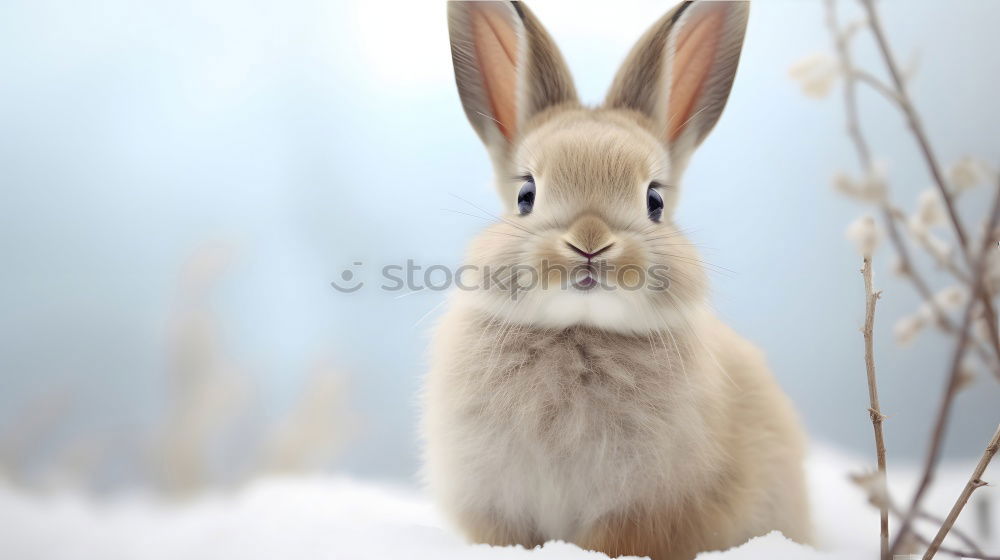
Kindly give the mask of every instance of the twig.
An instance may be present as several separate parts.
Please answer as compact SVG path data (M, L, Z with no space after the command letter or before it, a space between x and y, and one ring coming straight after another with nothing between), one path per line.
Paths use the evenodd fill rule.
M888 490L883 484L876 487L868 484L869 478L864 476L851 476L854 481L867 491L871 503L880 507L886 507L891 515L900 518L904 515L898 506L894 503ZM1000 557L987 556L977 545L974 540L958 528L952 527L950 534L965 544L969 548L962 550L951 547L940 546L939 551L963 558L972 558L988 560L1000 560ZM945 523L944 519L924 511L920 511L917 517L940 526ZM916 541L925 546L929 546L931 541L917 530L913 530L912 534Z
M835 0L827 0L827 24L835 40L836 51L844 69L844 96L847 132L854 145L862 167L869 173L875 164L868 144L860 128L860 120L858 116L856 93L856 84L861 76L854 67L847 41L849 37L839 31L835 4ZM928 285L914 265L909 250L900 232L896 222L905 220L903 213L892 206L886 196L879 203L883 223L888 233L888 237L898 256L903 272L932 313L937 328L950 335L954 335L958 329L941 308ZM992 352L985 349L977 338L974 345L974 351L986 367L1000 380L1000 346L994 346ZM1000 345L1000 336L996 336L996 342Z
M994 242L986 235L974 264L972 278L977 279L972 284L972 293L963 313L963 319L958 333L956 346L952 357L950 371L940 402L929 449L921 479L901 526L890 548L890 555L896 554L910 529L916 512L920 511L921 501L931 482L939 459L944 436L946 431L952 405L960 384L962 360L968 341L975 308L984 290L983 278L986 267L988 253ZM998 185L988 220L988 231L994 230L1000 217L1000 183Z
M948 533L971 496L974 490L986 484L981 478L985 470L1000 447L1000 424L994 434L965 487L959 496L941 527L929 546L923 557L923 560L931 560L936 553L945 537Z
M885 492L886 478L886 452L882 425L885 417L880 412L874 357L874 339L873 332L876 303L882 293L874 291L872 275L872 259L870 254L864 256L862 272L864 280L866 299L866 309L863 333L865 344L865 360L870 403L869 411L874 431L876 450L877 465L880 477L880 482ZM889 513L887 501L883 499L880 504L880 551L882 560L889 560L889 528L888 521Z
M926 235L919 235L911 229L911 233L913 238L935 261L938 267L948 271L955 279L963 284L968 285L970 280L966 272L958 267L955 263L950 254L943 254L936 248L931 245ZM894 219L903 227L909 227L905 213L897 207L893 207L891 213Z
M964 550L940 545L938 548L939 551L964 559L991 560L1000 560L1000 557L987 555L977 547L973 545L969 550ZM925 546L930 546L930 540L914 530L913 534L918 542Z
M988 555L980 551L964 550L943 546L938 547L939 551L964 559L987 560L1000 560L1000 556L996 556ZM929 541L924 537L918 536L917 541L928 547Z
M909 97L906 86L884 34L873 0L860 0L867 12L869 27L872 31L895 88L899 106L907 120L926 162L932 178L941 195L951 222L960 245L966 253L967 260L971 259L968 250L967 236L956 211L951 195L946 186L940 167L933 152L919 116L914 109Z
M953 229L968 267L973 268L973 256L970 251L967 235L956 211L953 199L942 174L941 167L933 151L921 121L908 94L906 86L887 41L873 0L861 0L868 14L868 22L876 41L896 90L897 104L905 116L918 144L934 183L944 203ZM989 290L974 290L979 294L978 298L982 300L986 321L988 325L991 346L1000 360L1000 332L998 328L996 315ZM981 276L973 276L974 281L980 282L984 280ZM992 234L992 230L988 230L987 237Z
M847 39L839 30L835 0L827 0L827 22L835 39L835 47L844 68L844 96L847 132L853 143L862 167L867 173L873 169L874 163L869 146L860 128L860 120L858 116L856 92L857 75L854 70L851 54L847 44ZM879 204L883 220L890 241L895 249L906 277L910 280L918 294L927 302L934 315L937 322L944 329L951 329L950 321L934 299L934 295L915 267L910 256L909 250L900 233L895 220L893 208L888 204L886 196Z
M950 532L950 535L955 537L969 547L969 551L961 553L961 556L972 558L977 558L985 556L983 552L969 535L958 528L953 527ZM922 511L917 513L917 518L922 519L935 524L939 527L945 523L944 519L938 516L929 513L925 511ZM929 540L921 536L919 538L923 544L929 545ZM952 554L951 550L941 547L941 551ZM893 510L894 515L901 517L902 515L899 511Z
M884 96L890 101L894 103L900 103L900 99L896 92L889 86L871 74L862 70L852 67L849 71L853 74L853 78L868 85L876 91Z
M898 226L896 213L885 193L878 202L888 235L899 257L903 271L933 314L940 329L956 336L956 346L952 357L950 374L941 398L922 477L906 514L901 516L901 527L887 551L882 547L883 558L891 557L910 533L923 543L927 542L912 526L914 519L922 514L921 502L930 484L937 466L953 403L959 387L962 360L967 348L972 348L995 375L1000 379L1000 342L991 286L986 286L986 259L1000 212L1000 185L978 259L970 249L970 244L939 165L888 45L872 0L860 0L868 12L868 25L875 37L892 79L892 87L853 66L848 42L849 34L840 32L834 0L827 0L828 21L841 62L845 82L844 95L847 118L847 130L863 168L868 173L872 173L874 166L870 149L861 130L857 106L857 83L866 83L900 109L913 133L931 175L943 201L969 273L964 282L969 287L970 295L961 322L956 326L942 310L924 279L915 268ZM979 339L969 332L979 304L989 327L988 351L983 348ZM944 263L926 243L922 246L943 265L961 281L965 271L951 263ZM936 550L949 551L940 545L952 522L937 541ZM873 406L872 416L877 438L879 425L875 424L877 410ZM970 557L985 557L974 545ZM869 382L871 392L875 366L871 364ZM866 362L871 348L866 337Z

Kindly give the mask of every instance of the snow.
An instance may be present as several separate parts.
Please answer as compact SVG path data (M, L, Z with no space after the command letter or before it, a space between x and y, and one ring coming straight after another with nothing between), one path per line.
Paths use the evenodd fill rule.
M853 555L845 553L820 552L812 548L795 543L786 538L777 530L766 535L753 538L742 546L726 551L709 552L700 554L697 560L748 560L771 559L823 560L845 559L853 558Z
M179 503L167 503L147 495L134 495L102 501L70 491L38 497L0 484L0 558L55 560L101 559L197 560L346 559L353 560L403 558L446 560L546 560L605 559L606 555L582 550L571 544L552 542L537 550L468 544L448 528L427 499L414 489L331 476L262 479L235 493L218 493ZM754 560L758 559L843 560L877 556L877 512L866 503L863 493L847 480L847 473L860 471L867 460L820 446L813 449L807 465L819 550L794 543L775 532L752 540L730 551L702 553L700 560ZM930 501L936 511L945 511L970 472L967 464L943 467ZM896 468L891 474L898 497L913 482L916 472L911 468Z

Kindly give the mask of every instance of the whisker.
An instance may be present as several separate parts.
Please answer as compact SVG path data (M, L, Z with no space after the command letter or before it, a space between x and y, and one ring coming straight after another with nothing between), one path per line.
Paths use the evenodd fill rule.
M681 229L676 229L665 233L664 236L671 237L691 234L697 232L698 230L690 228L683 228ZM650 233L660 228L656 227L660 224L654 224L650 227L646 228L639 233Z
M684 323L690 338L693 338L702 348L709 357L715 364L724 377L735 387L737 385L724 366L720 363L715 355L698 335L694 327L685 313L680 310L680 302L671 293L667 292L666 294L674 308L678 310L678 315Z
M684 237L679 233L672 233L670 234L665 234L657 236L643 236L648 241L655 241L664 239L668 239L680 237Z
M685 243L662 243L652 244L655 248L666 247L682 246L691 247L700 247L700 245L696 243L690 242Z
M412 328L416 328L422 322L430 315L448 301L446 297L444 299L435 305L428 311L421 316L413 325Z
M697 258L673 254L654 251L650 251L651 253L688 262L702 265L716 272L721 273L725 272L731 275L736 275L737 273L732 270Z
M472 206L491 217L504 222L528 234L537 236L537 234L503 217L493 214L472 202L465 199L460 196L453 193L448 193L452 196Z
M463 215L481 220L490 224L496 223L485 217L472 214L453 209L443 208L441 210ZM508 232L498 231L487 229L481 233L489 234L505 235L522 239L528 239L528 236L519 235Z
M414 294L422 292L427 291L426 288L418 288L420 289L413 290L409 292L404 293L394 297L394 299L400 299L404 297L410 296Z

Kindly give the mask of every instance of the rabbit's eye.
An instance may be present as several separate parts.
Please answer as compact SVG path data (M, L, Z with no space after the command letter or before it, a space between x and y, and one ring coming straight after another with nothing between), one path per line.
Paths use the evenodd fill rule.
M519 192L517 201L520 214L524 215L528 214L532 211L535 198L536 189L534 181L532 177L529 176L525 178L525 182L522 186Z
M664 204L663 199L655 187L659 186L655 183L650 185L647 191L647 205L648 215L651 220L655 222L661 221Z

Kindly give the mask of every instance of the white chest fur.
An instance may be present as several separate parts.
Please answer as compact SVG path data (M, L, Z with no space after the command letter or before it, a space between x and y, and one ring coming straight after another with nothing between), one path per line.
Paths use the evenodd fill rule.
M427 441L426 473L431 487L458 511L499 517L509 523L523 525L543 539L570 539L605 515L654 499L664 505L699 487L704 476L706 428L698 405L704 380L690 356L697 351L678 336L633 337L580 328L555 331L457 321L445 326L450 343L437 349L427 387L429 407L424 418Z

